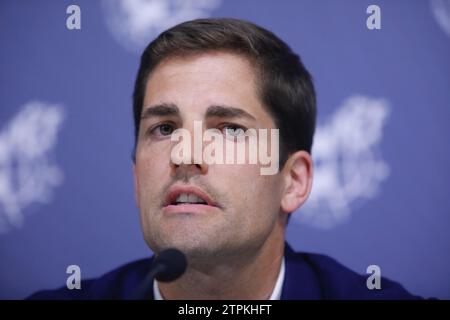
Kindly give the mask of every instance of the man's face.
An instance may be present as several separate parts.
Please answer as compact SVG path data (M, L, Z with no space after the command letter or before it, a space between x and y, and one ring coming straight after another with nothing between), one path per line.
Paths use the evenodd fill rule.
M174 129L185 128L193 135L194 121L202 121L203 130L216 128L223 133L238 128L275 129L274 121L264 109L257 95L253 68L246 58L229 53L212 52L194 56L169 58L161 62L151 74L147 83L136 152L136 161L134 169L136 199L140 212L144 238L151 249L156 252L168 247L175 247L186 253L188 257L200 259L217 258L256 251L267 239L282 239L279 214L283 188L283 181L280 174L270 175L260 175L261 164L185 164L175 165L171 160L171 151L175 143L171 141L170 134ZM196 194L208 204L178 204L180 193ZM221 112L210 112L212 108L221 106ZM226 112L231 107L245 112ZM192 203L200 199L188 198Z

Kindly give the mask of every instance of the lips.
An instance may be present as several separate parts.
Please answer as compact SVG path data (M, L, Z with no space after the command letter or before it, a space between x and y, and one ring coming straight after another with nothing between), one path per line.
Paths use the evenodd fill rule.
M197 187L192 185L188 186L179 185L177 186L172 186L168 191L164 203L164 207L171 206L185 206L189 205L196 206L205 206L218 207L217 203L216 203L201 189Z

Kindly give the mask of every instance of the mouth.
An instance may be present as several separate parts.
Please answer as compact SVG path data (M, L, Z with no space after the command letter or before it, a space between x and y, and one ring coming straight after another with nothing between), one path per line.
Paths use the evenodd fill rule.
M209 195L199 188L195 186L172 186L169 190L166 196L163 207L172 211L201 210L209 208L219 208L218 204L214 201L213 201Z

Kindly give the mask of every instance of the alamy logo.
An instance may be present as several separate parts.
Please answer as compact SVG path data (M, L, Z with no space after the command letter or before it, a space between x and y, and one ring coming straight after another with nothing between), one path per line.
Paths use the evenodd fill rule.
M224 135L219 129L209 129L202 131L203 121L194 121L194 137L192 138L190 131L182 128L176 129L171 135L171 141L176 143L171 150L171 161L177 165L184 164L200 164L205 163L209 165L216 164L259 164L266 167L260 167L260 175L273 175L278 173L279 165L279 129L248 129L245 131L242 129L238 129L231 134L227 131Z
M377 265L371 265L367 267L366 272L366 273L371 275L366 279L366 285L369 290L373 290L375 289L380 290L381 288L381 268Z
M377 30L381 29L381 10L379 6L377 5L369 5L366 11L369 16L368 16L366 21L366 25L369 30Z
M80 30L81 28L81 10L79 6L77 5L71 5L67 7L66 12L69 15L66 20L66 26L68 30Z
M20 112L7 124L2 123L3 127L0 133L0 233L5 233L12 227L20 227L23 222L25 208L34 203L45 203L51 199L53 188L61 183L63 178L61 170L51 161L50 154L57 141L57 135L63 119L61 106L47 104L40 102L30 102L24 106Z
M69 290L73 290L75 289L80 290L81 288L81 268L77 265L69 265L66 270L66 274L67 274L71 275L67 278L66 283L66 285Z

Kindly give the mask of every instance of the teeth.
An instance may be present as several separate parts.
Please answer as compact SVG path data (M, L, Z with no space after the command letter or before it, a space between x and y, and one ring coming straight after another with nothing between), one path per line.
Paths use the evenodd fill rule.
M181 202L186 203L184 202L189 202L189 195L184 193L182 194L180 194L176 200L176 202Z
M194 194L183 193L179 195L175 201L177 203L206 203L206 202Z

